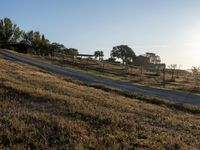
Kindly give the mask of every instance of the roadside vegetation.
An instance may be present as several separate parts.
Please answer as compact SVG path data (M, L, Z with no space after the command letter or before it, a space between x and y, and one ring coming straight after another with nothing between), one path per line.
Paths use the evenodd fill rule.
M67 78L46 72L30 66L15 62L8 61L0 58L0 126L0 149L102 149L170 149L199 149L200 145L200 118L199 107L189 106L187 110L185 106L180 109L168 105L176 106L176 104L165 101L162 102L156 99L144 97L131 93L125 93L121 91L97 85L89 86L77 81Z

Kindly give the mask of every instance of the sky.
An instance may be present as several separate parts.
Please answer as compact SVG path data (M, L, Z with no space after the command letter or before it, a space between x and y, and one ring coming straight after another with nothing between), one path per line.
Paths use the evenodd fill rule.
M63 44L69 48L71 47L79 49L79 53L92 54L97 50L103 50L107 59L110 55L113 46L122 45L129 45L137 55L141 55L147 52L153 52L157 54L161 57L162 62L168 65L172 64L176 64L182 68L188 69L195 65L196 66L200 66L200 0L5 0L0 2L0 18L9 17L22 29L26 31L34 30L44 34L51 42L58 42Z

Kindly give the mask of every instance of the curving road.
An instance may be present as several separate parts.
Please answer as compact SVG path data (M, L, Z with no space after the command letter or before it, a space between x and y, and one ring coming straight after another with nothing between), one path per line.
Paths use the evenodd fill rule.
M109 79L104 78L86 74L74 71L64 69L60 67L52 65L37 61L32 59L19 56L17 56L6 51L0 49L0 54L4 56L5 58L10 60L13 61L17 61L35 66L45 70L48 71L64 75L81 81L88 84L100 84L112 87L131 92L134 92L142 94L148 96L154 96L169 100L171 100L180 103L184 103L196 105L200 105L200 96L195 95L190 93L176 91L159 89L150 87L146 87L138 85L135 85L118 81L116 81Z

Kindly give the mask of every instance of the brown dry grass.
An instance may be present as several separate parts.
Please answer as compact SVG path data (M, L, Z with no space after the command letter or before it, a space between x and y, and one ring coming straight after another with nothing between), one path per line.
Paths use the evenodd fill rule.
M0 58L0 130L0 149L8 148L9 149L100 149L186 149L198 149L200 146L200 115L183 112L168 108L164 106L159 106L135 99L125 97L116 93L111 93L91 87L85 86L76 81L52 74L47 73L35 68L17 63L4 60Z

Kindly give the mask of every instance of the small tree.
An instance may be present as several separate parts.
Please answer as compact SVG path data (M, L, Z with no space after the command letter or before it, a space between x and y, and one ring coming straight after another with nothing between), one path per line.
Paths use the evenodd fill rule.
M53 42L50 47L51 47L51 52L53 56L55 56L60 53L64 53L64 49L66 49L64 45L59 43Z
M102 61L104 56L104 55L103 51L96 51L94 52L95 58L95 59L99 58L99 61Z
M13 42L17 42L17 41L21 36L22 33L19 27L17 27L17 25L12 22L11 19L7 18L3 18L5 19L1 19L0 22L0 41L3 46L6 47L12 42L13 44Z
M139 66L144 66L148 64L150 62L148 57L141 55L140 55L136 57L134 61L134 65Z
M67 50L65 51L67 55L72 56L70 57L74 57L78 55L78 49L72 48L67 48L69 49L65 49Z
M127 64L132 63L136 56L134 52L129 46L125 45L119 45L121 46L117 46L113 47L112 51L111 52L111 57L115 57L122 60L123 64Z
M192 75L195 85L195 87L199 88L200 80L200 67L193 66L191 69L192 73Z

